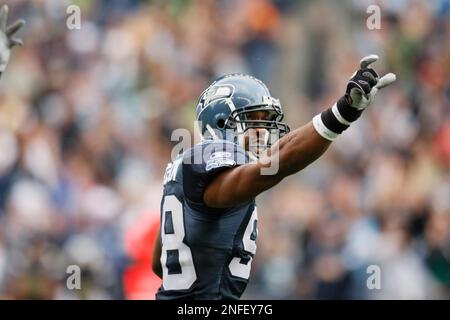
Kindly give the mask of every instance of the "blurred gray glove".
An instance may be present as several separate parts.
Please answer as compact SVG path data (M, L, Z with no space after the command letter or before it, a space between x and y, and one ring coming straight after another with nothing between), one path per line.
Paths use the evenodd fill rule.
M14 37L14 36L26 22L22 19L18 20L9 26L7 27L8 6L4 5L0 11L0 74L4 72L9 61L11 53L11 49L15 46L19 46L23 44L22 40Z
M380 58L376 55L372 54L361 59L360 64L360 69L354 73L348 83L346 91L346 99L351 106L359 110L365 109L373 100L378 90L387 86L394 82L396 78L395 74L389 73L380 78L376 72L371 68L367 67Z

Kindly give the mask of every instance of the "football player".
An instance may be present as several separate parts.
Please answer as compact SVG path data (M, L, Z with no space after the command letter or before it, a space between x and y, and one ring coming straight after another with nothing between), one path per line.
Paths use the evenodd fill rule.
M160 230L153 250L153 270L162 280L162 284L156 295L156 299L239 299L246 287L250 274L252 260L256 252L257 226L258 218L255 197L278 183L286 177L299 171L320 157L337 137L359 118L364 110L373 100L378 90L395 81L395 75L390 73L380 78L370 65L379 58L371 54L360 61L360 67L349 80L345 93L332 107L317 115L307 124L292 131L282 122L283 114L279 100L273 98L265 84L252 76L241 74L225 75L214 82L201 94L196 110L202 141L170 163L166 169L161 207ZM263 173L276 162L275 171L268 174ZM280 138L275 142L274 136Z
M0 78L4 71L10 59L11 49L15 46L19 46L23 44L22 40L15 37L15 35L22 27L25 23L24 19L19 19L11 25L7 27L8 6L4 5L0 11Z

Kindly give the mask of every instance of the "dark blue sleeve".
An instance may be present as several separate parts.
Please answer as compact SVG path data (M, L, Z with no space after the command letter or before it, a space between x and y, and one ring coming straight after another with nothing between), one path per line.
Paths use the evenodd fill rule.
M218 174L224 171L248 162L248 158L244 150L233 143L225 141L212 141L199 144L186 153L183 159L183 187L185 197L191 202L197 204L204 204L203 199L203 195L206 188Z

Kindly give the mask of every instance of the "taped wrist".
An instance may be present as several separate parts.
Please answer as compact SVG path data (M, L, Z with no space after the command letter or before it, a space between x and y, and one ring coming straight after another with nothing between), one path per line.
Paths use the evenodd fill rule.
M340 134L349 127L351 123L359 118L362 112L362 111L355 108L350 105L346 96L344 96L339 99L337 103L330 108L320 114L316 115L313 119L313 125L317 132L323 137L328 140L332 141L336 139L339 134Z

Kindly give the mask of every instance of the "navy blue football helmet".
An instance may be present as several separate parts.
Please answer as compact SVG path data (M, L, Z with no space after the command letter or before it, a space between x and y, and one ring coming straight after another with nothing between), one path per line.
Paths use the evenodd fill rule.
M290 131L289 126L282 122L284 115L279 100L272 97L266 85L261 81L249 75L243 74L229 74L221 77L213 82L200 96L196 109L196 113L200 131L203 140L208 139L221 139L231 141L244 147L244 135L250 129L266 129L270 136L265 142L263 148L267 149L278 139ZM261 111L264 112L264 119L256 119L251 115Z

